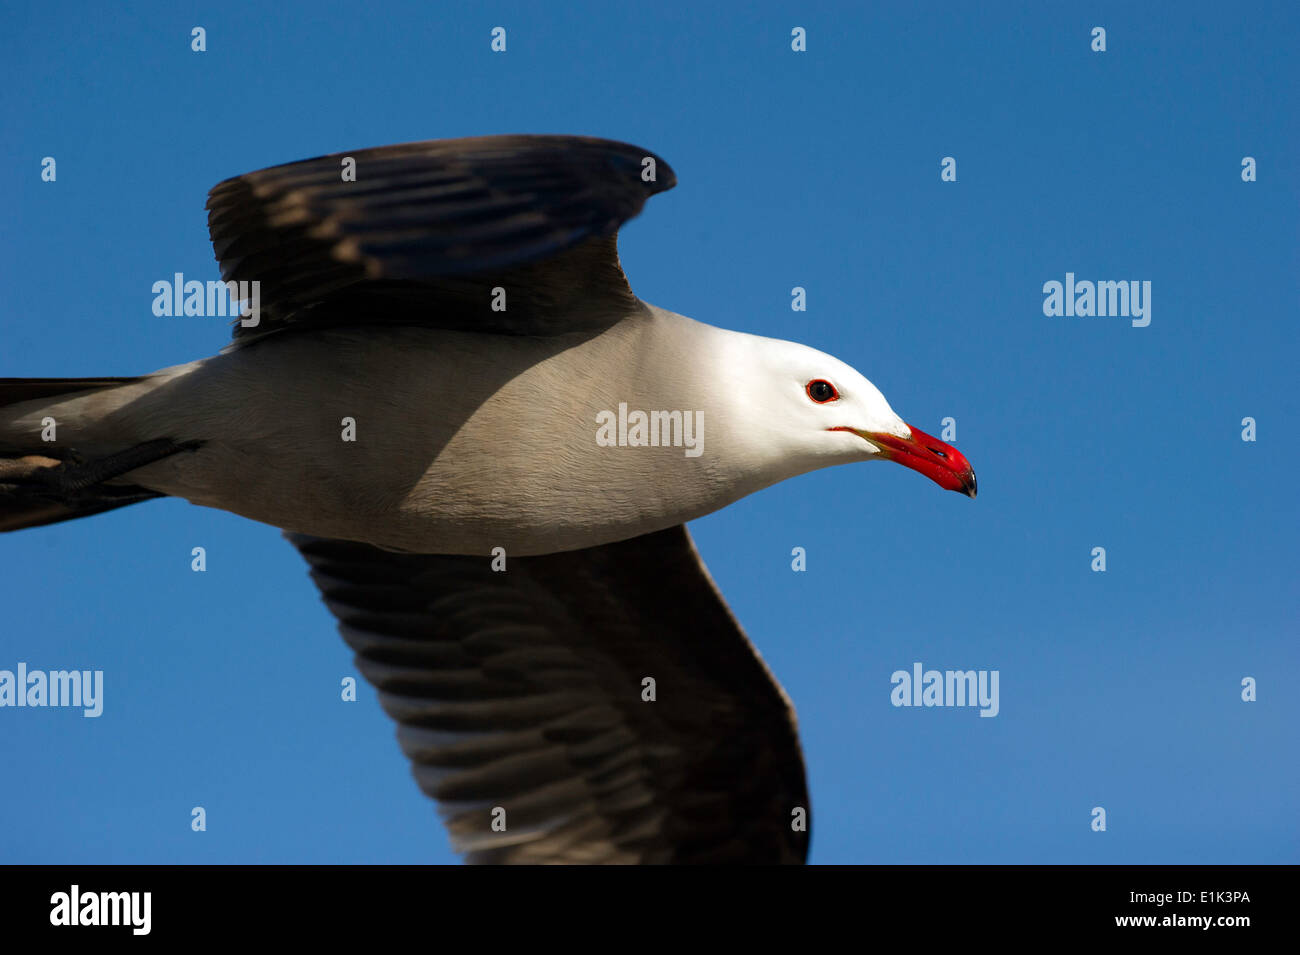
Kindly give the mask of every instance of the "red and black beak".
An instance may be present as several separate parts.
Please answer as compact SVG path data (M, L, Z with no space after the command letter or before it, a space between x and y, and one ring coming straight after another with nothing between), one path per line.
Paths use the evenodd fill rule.
M917 471L946 489L963 493L972 498L976 498L977 484L973 469L963 454L953 447L909 425L911 435L908 439L886 433L853 431L878 447L884 457Z

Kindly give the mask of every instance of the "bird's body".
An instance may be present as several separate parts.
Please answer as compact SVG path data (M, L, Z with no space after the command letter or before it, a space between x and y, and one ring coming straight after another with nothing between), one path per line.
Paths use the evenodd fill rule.
M551 336L493 336L489 350L478 333L397 325L275 335L200 361L165 369L108 393L92 393L9 408L9 429L33 434L48 415L83 454L100 455L165 434L202 443L194 452L173 455L131 472L129 483L300 533L361 541L391 550L481 556L498 547L519 557L602 545L681 524L821 463L815 455L793 456L738 382L769 353L804 346L716 328L649 305L600 331ZM655 416L641 444L598 443L602 411L617 419L619 406Z
M378 689L422 789L439 802L455 846L475 862L800 862L808 850L808 802L792 707L719 596L682 525L759 489L819 467L878 458L898 461L951 490L975 496L974 472L959 451L902 422L873 384L844 362L806 346L714 327L644 303L631 293L616 256L614 231L676 177L663 161L625 144L576 137L512 136L416 143L347 153L357 177L340 177L340 154L250 173L217 185L209 196L209 231L226 281L257 284L266 313L236 327L235 342L217 355L136 378L0 379L0 531L41 526L168 494L281 527L303 554L363 673Z

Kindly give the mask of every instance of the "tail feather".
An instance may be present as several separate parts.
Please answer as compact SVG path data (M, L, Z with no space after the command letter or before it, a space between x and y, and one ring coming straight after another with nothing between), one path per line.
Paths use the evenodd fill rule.
M0 378L0 408L26 401L65 396L79 392L105 389L142 381L141 377L48 378L47 378Z
M87 516L163 495L159 492L136 486L96 482L84 487L67 480L70 472L92 469L100 462L85 462L75 449L41 442L38 435L21 434L5 430L0 419L0 532L39 526ZM138 382L139 377L98 377L94 378L0 378L0 408L41 400L62 398L79 393L109 389Z

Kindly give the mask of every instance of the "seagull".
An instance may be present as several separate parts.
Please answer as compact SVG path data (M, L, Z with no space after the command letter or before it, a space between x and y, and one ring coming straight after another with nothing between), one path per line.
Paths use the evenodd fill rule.
M684 524L775 483L828 465L889 459L973 499L976 475L959 450L903 422L873 383L847 364L807 346L714 327L644 302L632 293L617 256L616 233L652 196L675 186L675 173L658 155L625 143L570 135L501 135L366 148L263 169L221 182L208 194L208 227L223 281L252 291L235 319L232 343L216 355L138 377L0 379L0 532L79 518L164 495L278 526L302 554L364 677L375 686L421 790L436 801L454 848L473 863L803 863L809 850L810 810L794 708L714 586Z

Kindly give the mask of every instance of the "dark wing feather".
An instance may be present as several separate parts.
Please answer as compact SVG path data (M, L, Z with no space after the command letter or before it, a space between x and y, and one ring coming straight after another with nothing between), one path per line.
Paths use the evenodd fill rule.
M400 323L514 334L550 334L605 326L639 307L618 264L615 236L620 225L637 214L649 196L675 186L675 174L661 158L632 145L587 137L510 135L421 142L343 152L253 172L220 183L208 194L209 232L224 281L260 281L261 322L253 328L235 324L236 341L249 341L288 327L313 328L344 324ZM492 311L492 288L506 288L506 311ZM355 181L342 181L344 157L355 159ZM654 181L643 180L644 159L654 160Z
M808 831L794 828L795 810L808 810L803 764L792 707L719 595L683 526L628 541L555 555L510 559L506 572L492 572L489 559L385 552L364 544L288 535L305 556L361 672L379 689L382 706L399 724L398 739L424 792L438 801L454 846L475 863L801 863L808 852ZM655 679L656 701L642 700L645 677ZM493 809L504 809L505 831L493 830Z

